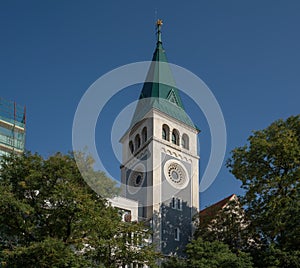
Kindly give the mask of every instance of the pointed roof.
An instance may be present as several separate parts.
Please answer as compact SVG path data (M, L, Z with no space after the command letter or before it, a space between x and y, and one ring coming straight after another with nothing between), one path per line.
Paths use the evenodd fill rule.
M162 45L161 36L161 31L162 21L158 20L156 24L157 26L157 41L151 64L144 84L143 85L137 106L131 123L131 127L143 119L146 114L153 108L158 110L172 117L193 128L196 128L192 121L186 113L178 90L176 86L174 78L167 60L165 52Z
M204 217L205 216L211 216L211 217L216 215L220 210L224 209L228 203L234 200L238 200L237 196L234 194L233 194L229 196L208 207L207 207L199 212L200 216Z

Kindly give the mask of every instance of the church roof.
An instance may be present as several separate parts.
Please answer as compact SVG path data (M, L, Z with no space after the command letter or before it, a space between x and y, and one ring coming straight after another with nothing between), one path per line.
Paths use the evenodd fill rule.
M161 36L161 30L162 20L157 20L157 41L156 48L153 55L152 62L149 69L146 80L142 88L137 106L131 123L131 127L143 119L146 114L153 108L158 110L174 118L191 127L196 128L192 121L186 113L178 90L176 86L174 78L167 60L165 52L162 45Z
M227 205L232 201L235 200L237 201L237 196L234 194L233 194L229 196L208 207L207 207L199 212L200 216L204 217L205 216L214 216Z

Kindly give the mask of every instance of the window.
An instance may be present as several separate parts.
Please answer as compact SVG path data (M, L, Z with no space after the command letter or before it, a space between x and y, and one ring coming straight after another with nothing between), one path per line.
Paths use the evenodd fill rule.
M141 140L139 134L137 134L135 138L135 146L136 150L140 147L141 143Z
M177 201L177 209L180 210L182 209L182 200L178 198Z
M166 140L167 136L166 130L163 128L162 131L162 139Z
M174 238L176 241L180 241L180 230L177 226L174 231Z
M189 149L189 138L187 134L183 134L182 137L181 144L183 148L188 149Z
M176 200L174 196L172 199L172 204L171 202L172 208L174 208L175 210L176 206Z
M147 129L145 126L142 131L142 141L144 144L147 140Z
M180 198L173 197L171 201L171 208L173 209L182 210L182 199Z
M172 133L172 141L175 145L176 143L176 137L174 133Z
M131 222L132 218L131 213L130 212L126 212L124 215L124 221L127 222Z
M179 133L175 128L172 132L172 143L178 145L179 145Z
M129 143L129 148L131 153L133 153L134 149L133 143L131 140Z
M142 180L142 176L140 175L139 174L136 178L136 183L135 181L136 185L139 185L140 184Z
M165 140L169 141L169 128L165 123L162 127L162 139Z

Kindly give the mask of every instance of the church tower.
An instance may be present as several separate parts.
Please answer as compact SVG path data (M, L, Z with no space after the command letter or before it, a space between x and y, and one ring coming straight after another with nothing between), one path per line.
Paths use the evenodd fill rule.
M128 130L121 139L123 150L121 170L121 178L124 189L123 193L125 197L139 202L139 208L138 213L139 219L148 222L153 230L152 241L160 252L166 255L175 254L182 255L184 247L188 243L193 231L192 218L199 209L199 158L197 150L197 136L199 131L186 113L177 88L162 45L161 34L162 20L157 20L157 43L149 70L138 101L137 106Z

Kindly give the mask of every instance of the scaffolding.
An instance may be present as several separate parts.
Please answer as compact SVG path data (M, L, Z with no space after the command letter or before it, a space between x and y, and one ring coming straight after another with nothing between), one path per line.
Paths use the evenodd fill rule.
M25 136L26 114L26 107L21 106L12 101L6 100L0 97L0 157L3 155L7 155L13 153L22 153L25 148Z

